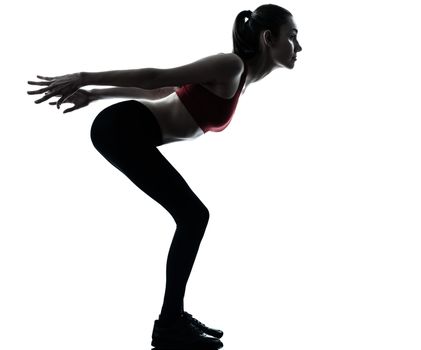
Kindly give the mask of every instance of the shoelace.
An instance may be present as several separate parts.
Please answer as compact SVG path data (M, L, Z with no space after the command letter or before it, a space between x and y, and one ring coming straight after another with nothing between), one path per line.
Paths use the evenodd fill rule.
M192 323L187 317L186 319L187 323L190 328L193 332L194 333L196 333L203 334L203 330L199 328L196 324Z
M206 327L205 325L196 319L197 318L192 317L192 315L187 312L184 312L184 313L187 317L187 318L195 323L200 326L205 327Z

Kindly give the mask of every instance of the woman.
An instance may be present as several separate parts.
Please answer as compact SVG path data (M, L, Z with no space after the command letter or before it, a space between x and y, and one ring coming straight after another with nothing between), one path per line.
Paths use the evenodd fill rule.
M297 29L291 13L278 5L267 4L259 7L254 11L242 11L236 17L233 29L233 52L216 54L183 66L170 69L148 68L133 70L91 73L85 72L53 77L37 76L45 81L27 83L35 85L48 85L43 89L27 92L33 94L45 93L45 96L34 102L39 104L53 96L61 96L57 102L50 102L58 107L66 101L75 104L64 113L86 106L92 100L109 97L123 97L136 98L110 105L100 112L92 124L91 137L94 146L107 160L122 172L137 186L166 209L174 219L177 225L168 255L166 270L166 289L161 313L155 322L152 337L152 346L167 348L184 347L222 348L222 331L208 327L183 310L185 288L209 219L209 211L178 172L157 149L159 145L198 137L209 131L219 132L225 129L230 122L241 94L249 84L260 80L278 67L293 68L297 52L302 51L297 39ZM112 85L118 88L83 90L78 88L87 85Z

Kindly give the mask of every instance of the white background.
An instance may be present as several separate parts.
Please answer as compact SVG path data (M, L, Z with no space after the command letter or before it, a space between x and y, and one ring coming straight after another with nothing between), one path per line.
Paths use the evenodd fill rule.
M260 82L250 85L241 97L231 124L222 133L209 133L195 140L164 145L159 148L210 210L210 220L186 289L185 309L207 325L224 330L224 349L321 349L326 350L421 349L420 252L421 212L420 69L419 13L413 1L292 1L276 2L292 12L299 31L298 38L303 48L293 70L277 69ZM150 348L153 323L161 309L165 285L165 263L176 225L165 209L146 195L95 150L89 136L91 123L100 110L123 99L102 100L80 110L63 114L66 104L59 110L47 103L33 104L42 95L29 95L25 92L37 88L26 83L40 75L53 76L76 72L155 67L176 67L215 53L232 51L232 26L236 15L243 10L253 10L265 2L235 1L192 2L188 1L60 1L2 2L1 9L2 64L0 149L2 162L1 180L0 263L0 349L5 350L110 350Z

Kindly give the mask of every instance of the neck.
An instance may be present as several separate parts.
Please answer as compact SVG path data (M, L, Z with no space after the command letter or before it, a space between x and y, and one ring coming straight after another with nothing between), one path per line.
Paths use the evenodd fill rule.
M276 68L272 61L268 57L268 55L256 55L249 59L243 60L247 67L247 82L250 83L256 82L262 79L272 71L272 70Z

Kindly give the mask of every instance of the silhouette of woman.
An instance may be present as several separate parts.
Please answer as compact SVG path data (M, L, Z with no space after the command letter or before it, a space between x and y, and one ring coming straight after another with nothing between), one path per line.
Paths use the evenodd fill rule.
M90 73L84 72L52 77L37 76L46 81L34 82L28 80L29 84L47 86L27 94L46 94L34 103L40 103L54 96L61 96L54 104L59 108L62 103L74 103L73 107L64 111L65 113L82 107L97 99L111 97L124 97L135 98L107 106L97 115L91 127L91 140L98 152L123 173L140 189L164 207L176 222L176 230L169 250L166 268L166 286L163 304L159 319L155 321L151 345L164 348L191 347L221 348L222 331L208 327L183 310L183 301L187 282L209 219L209 212L207 208L191 189L179 172L173 167L157 148L161 145L198 137L209 131L219 132L226 128L233 115L240 96L246 86L263 78L273 70L280 67L293 68L297 52L302 50L297 40L297 29L291 13L278 5L267 4L259 7L254 11L241 11L236 17L233 28L233 52L216 54L183 66L170 69L148 68ZM86 85L111 85L117 88L85 90L79 88Z

